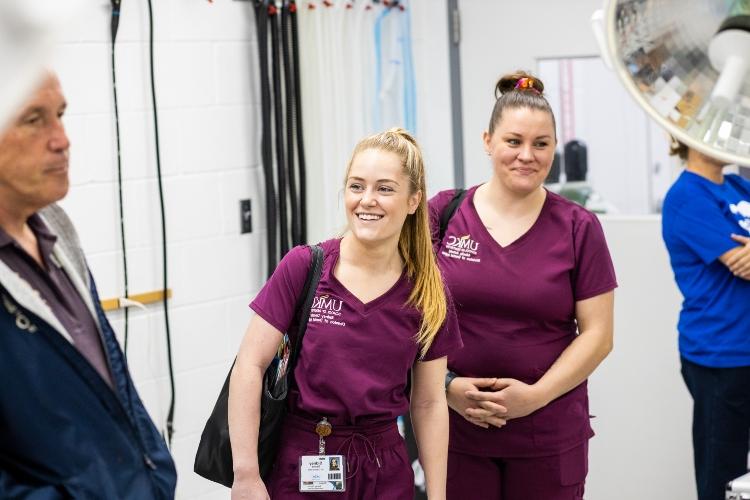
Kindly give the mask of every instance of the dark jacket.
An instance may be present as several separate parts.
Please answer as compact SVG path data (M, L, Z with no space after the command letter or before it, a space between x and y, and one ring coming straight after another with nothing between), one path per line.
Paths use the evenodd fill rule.
M113 331L101 307L94 282L89 273L72 225L60 208L51 205L39 213L58 239L53 252L81 294L99 325L105 353L115 387L114 392L72 344L69 335L40 296L21 278L0 261L0 498L62 499L169 499L174 497L176 474L174 464L166 445L147 413L135 390L122 353Z

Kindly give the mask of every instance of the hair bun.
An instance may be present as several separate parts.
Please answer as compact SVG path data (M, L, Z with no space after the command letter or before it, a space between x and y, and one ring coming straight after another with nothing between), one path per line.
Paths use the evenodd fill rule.
M534 91L542 96L544 89L544 84L539 78L527 72L519 70L513 73L502 76L498 81L495 88L495 97L496 99L505 94L516 90L521 91Z

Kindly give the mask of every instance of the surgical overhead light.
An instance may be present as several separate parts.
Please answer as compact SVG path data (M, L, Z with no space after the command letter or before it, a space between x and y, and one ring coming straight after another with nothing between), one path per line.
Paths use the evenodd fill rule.
M641 106L676 138L690 147L723 161L740 165L750 165L750 0L611 0L605 7L607 49L615 71Z

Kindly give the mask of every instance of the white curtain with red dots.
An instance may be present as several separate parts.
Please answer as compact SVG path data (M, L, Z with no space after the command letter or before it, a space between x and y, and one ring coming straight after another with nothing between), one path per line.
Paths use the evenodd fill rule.
M343 231L345 222L341 195L345 171L351 152L358 141L368 135L397 125L415 133L416 115L415 86L412 61L409 2L405 1L332 0L328 1L304 1L297 4L304 135L307 166L307 194L308 240L312 242L338 235Z

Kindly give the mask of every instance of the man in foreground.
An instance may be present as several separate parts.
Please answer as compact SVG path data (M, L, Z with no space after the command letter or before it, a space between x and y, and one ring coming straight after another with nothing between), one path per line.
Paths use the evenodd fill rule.
M117 340L101 308L94 281L90 275L73 226L61 208L55 205L68 191L69 142L61 120L67 105L57 78L49 74L0 137L0 382L0 498L80 498L173 499L177 473L168 450L135 391Z

